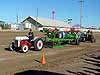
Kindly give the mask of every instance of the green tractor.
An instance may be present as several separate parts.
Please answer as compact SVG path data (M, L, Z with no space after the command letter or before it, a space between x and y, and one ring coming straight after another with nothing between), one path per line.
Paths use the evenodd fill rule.
M69 31L71 32L66 32L55 30L52 31L46 30L46 36L44 42L45 47L54 48L52 47L59 45L57 46L62 46L68 44L79 45L80 43L79 37L80 39L80 37L77 32L73 32Z

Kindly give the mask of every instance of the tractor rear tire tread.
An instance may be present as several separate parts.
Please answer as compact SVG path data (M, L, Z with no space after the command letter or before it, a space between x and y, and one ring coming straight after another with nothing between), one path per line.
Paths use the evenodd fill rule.
M44 44L42 39L40 38L36 38L38 39L34 40L34 50L36 50L41 51L43 47ZM40 45L40 50L39 48L37 44L38 44L38 42L42 43Z

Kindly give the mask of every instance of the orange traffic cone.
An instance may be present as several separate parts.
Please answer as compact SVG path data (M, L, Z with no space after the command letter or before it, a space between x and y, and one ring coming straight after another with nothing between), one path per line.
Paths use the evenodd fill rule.
M42 54L42 59L41 64L46 64L45 58L44 55L44 51Z

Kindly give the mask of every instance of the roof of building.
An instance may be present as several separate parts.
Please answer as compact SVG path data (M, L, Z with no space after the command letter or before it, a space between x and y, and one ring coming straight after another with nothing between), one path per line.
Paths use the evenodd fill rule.
M71 27L73 28L81 28L79 24L76 24Z
M0 24L5 24L5 22L4 21L0 21Z
M44 26L48 26L49 28L49 26L56 27L72 27L66 22L58 20L54 20L45 18L37 18L37 19L31 16L30 16L26 18L23 22L26 20L31 18L31 24L33 19L34 22L35 21L36 21L42 25Z

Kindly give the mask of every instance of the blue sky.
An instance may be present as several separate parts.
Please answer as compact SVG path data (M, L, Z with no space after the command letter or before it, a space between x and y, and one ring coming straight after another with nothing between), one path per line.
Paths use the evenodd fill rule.
M66 21L69 18L73 19L72 20L72 25L77 24L81 23L80 22L80 7L79 0L0 0L0 20L2 20L8 22L16 22L16 14L20 15L19 16L19 22L23 20L28 16L31 16L36 17L36 11L38 7L38 16L41 17L47 18L51 18L51 14L52 10L55 10L56 14L55 19ZM86 27L87 26L94 25L100 27L100 0L84 0L83 7L83 21L82 25Z

